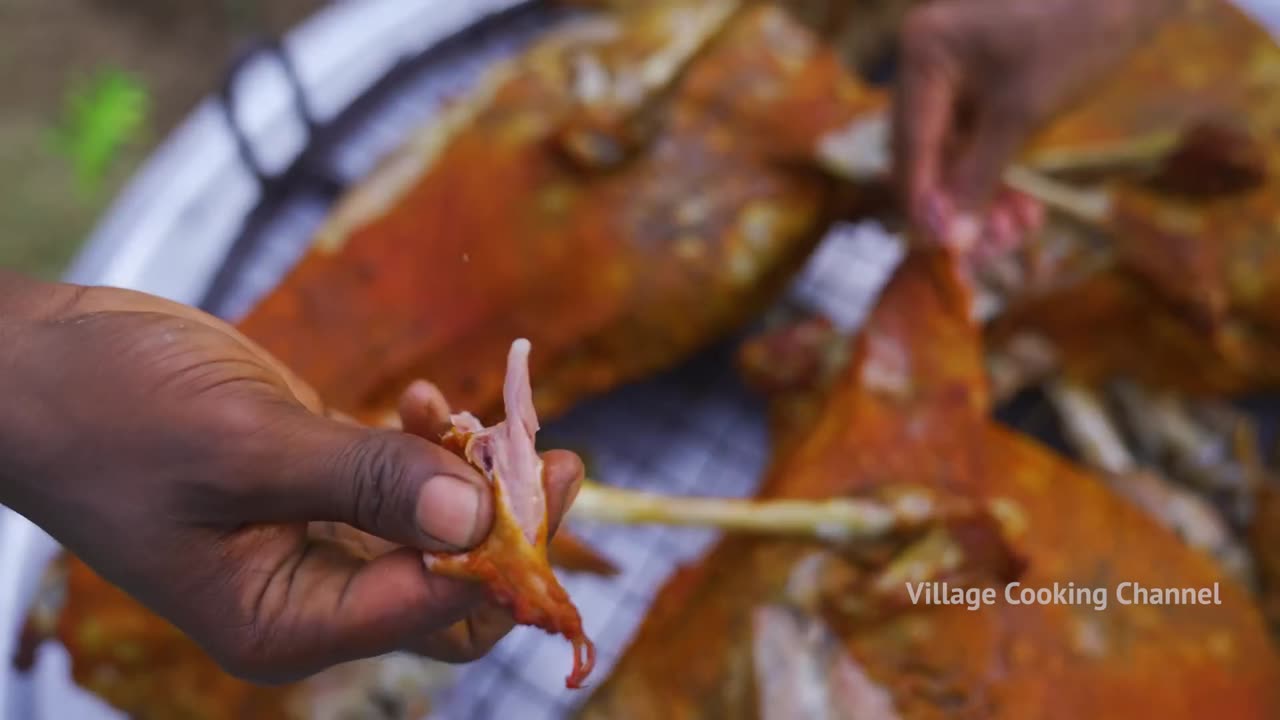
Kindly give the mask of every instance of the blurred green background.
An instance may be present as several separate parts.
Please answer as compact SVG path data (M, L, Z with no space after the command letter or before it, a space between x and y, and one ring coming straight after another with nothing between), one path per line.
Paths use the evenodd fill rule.
M0 87L0 265L51 278L60 275L101 214L148 153L215 86L237 49L254 37L287 29L324 4L326 0L0 0L0 64L5 82Z

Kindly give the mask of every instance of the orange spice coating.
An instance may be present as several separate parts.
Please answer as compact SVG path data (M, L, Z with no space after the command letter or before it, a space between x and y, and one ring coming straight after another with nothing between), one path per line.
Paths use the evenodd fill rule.
M864 560L807 543L734 538L725 540L701 562L678 573L661 592L649 617L610 678L583 710L582 717L618 719L756 717L781 702L769 680L781 672L800 677L827 711L901 720L956 718L1018 719L1233 717L1262 720L1280 715L1280 669L1259 614L1245 593L1213 564L1090 475L990 419L979 334L969 317L969 300L949 257L917 250L899 268L853 346L851 361L832 387L808 396L816 411L781 415L776 429L786 450L776 458L762 494L769 497L815 498L875 493L896 487L918 486L1007 504L1005 524L1017 552L1027 561L1024 586L1107 586L1113 591L1106 611L1081 606L996 604L973 611L957 606L909 606L887 616L872 614L859 601L867 569ZM1113 589L1124 580L1160 587L1220 587L1223 606L1117 605ZM781 607L828 632L831 640L776 657L761 654L765 622ZM829 657L833 672L807 675L797 670ZM994 572L987 585L975 579L973 587L1000 587Z
M341 409L365 419L387 413L410 379L428 377L456 404L490 420L498 407L505 342L527 336L540 350L533 369L536 407L543 416L556 415L577 400L676 363L751 318L774 297L825 231L839 199L837 182L817 169L814 157L821 136L885 105L885 96L858 83L815 35L770 4L734 11L713 32L693 62L639 111L656 111L659 121L624 163L606 171L586 170L567 160L556 141L563 126L582 109L574 94L575 57L643 57L655 34L652 24L679 24L656 5L604 18L610 41L591 40L587 30L553 33L466 102L471 117L410 171L410 182L393 190L377 179L356 192L377 211L355 212L360 221L334 221L292 272L239 326Z
M1198 178L1206 186L1189 193L1179 165L1207 160L1215 136L1192 136L1192 152L1143 173L1104 173L1083 180L1102 182L1112 196L1113 222L1092 234L1069 228L1052 228L1040 244L1057 244L1058 264L1032 291L1017 299L988 333L994 349L1021 335L1037 335L1052 344L1067 375L1091 384L1120 374L1152 386L1205 395L1232 395L1280 387L1280 85L1280 47L1270 33L1225 1L1196 0L1132 61L1115 74L1078 109L1053 124L1029 151L1032 156L1093 152L1154 134L1185 131L1205 122L1229 127L1252 139L1246 146L1218 133L1218 176Z

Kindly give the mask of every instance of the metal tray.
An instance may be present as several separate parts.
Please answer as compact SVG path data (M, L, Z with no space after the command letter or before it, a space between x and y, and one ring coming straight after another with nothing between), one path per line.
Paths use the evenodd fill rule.
M236 64L220 94L205 101L148 161L103 220L68 276L70 281L137 288L234 318L271 287L301 252L338 193L365 174L451 94L465 87L488 62L510 54L559 18L542 4L511 0L366 0L334 4L276 42ZM729 363L732 344L724 344L659 377L627 387L582 406L545 432L558 443L586 451L602 479L622 486L746 496L755 488L768 453L762 406L739 385ZM566 583L601 651L597 678L606 675L643 616L654 592L677 565L695 557L716 537L709 531L579 525L574 528L618 563L623 572L613 580L568 576ZM462 669L455 689L437 702L436 716L453 720L496 717L559 718L585 696L563 690L563 672L570 662L566 643L533 630L519 628L486 658ZM836 228L783 301L821 309L847 329L854 329L900 254L895 244L874 226ZM0 672L0 712L14 720L119 718L68 681L66 652L47 646L30 678ZM57 543L16 514L0 507L0 657L10 658L26 606ZM1280 0L1250 0L1244 3L1273 28L1280 29Z

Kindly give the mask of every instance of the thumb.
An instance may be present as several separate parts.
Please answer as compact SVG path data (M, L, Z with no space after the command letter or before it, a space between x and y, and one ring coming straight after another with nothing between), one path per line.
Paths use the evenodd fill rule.
M395 543L426 550L454 552L471 548L487 537L492 521L492 493L486 480L462 459L438 445L404 432L355 426L298 409L276 425L269 444L275 445L276 461L259 464L268 474L256 480L250 511L264 522L305 521L337 521Z

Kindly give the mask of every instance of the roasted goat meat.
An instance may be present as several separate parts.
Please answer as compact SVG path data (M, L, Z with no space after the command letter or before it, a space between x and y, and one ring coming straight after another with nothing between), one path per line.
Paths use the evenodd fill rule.
M1123 217L1117 231L1097 240L1079 239L1089 231L1059 229L1057 237L1073 247L1059 257L1073 256L1068 271L1048 274L1044 287L1015 297L989 328L993 351L1006 351L1011 345L1033 341L1051 350L1054 365L1076 380L1093 384L1121 374L1157 387L1205 395L1232 395L1280 387L1280 312L1280 231L1280 178L1246 194L1204 201L1162 197L1148 190L1118 186L1112 190L1113 205Z
M1220 423L1228 399L1280 388L1280 87L1280 49L1273 35L1226 2L1195 2L1083 108L1058 122L1039 142L1041 171L1073 164L1090 172L1058 172L1056 179L1077 197L1028 247L1038 269L1005 293L1005 308L988 329L991 368L1004 396L1045 378L1068 437L1085 459L1107 471L1117 492L1133 497L1192 544L1213 552L1228 569L1257 586L1260 605L1278 628L1280 585L1272 540L1278 533L1276 478L1259 453L1242 451L1235 439L1253 437L1251 423L1234 410ZM1093 408L1081 409L1081 398L1093 398Z
M818 168L817 149L825 135L884 105L884 95L858 83L814 34L774 5L688 2L643 4L588 18L553 32L516 60L497 70L348 197L292 272L240 324L241 329L309 381L333 406L372 423L390 411L411 379L429 377L453 403L491 421L500 407L505 346L513 336L534 342L534 403L543 416L555 415L576 400L673 364L749 319L774 297L825 231L842 193L837 182Z
M583 708L583 718L847 717L910 720L929 718L1129 718L1134 716L1272 718L1280 714L1280 668L1258 613L1243 590L1200 554L1093 477L1028 439L991 421L980 331L971 318L971 300L952 259L940 251L916 250L899 266L830 388L793 388L774 421L781 448L763 488L765 498L864 496L906 484L979 498L998 507L1002 532L1026 564L1018 580L1023 588L1108 588L1110 603L1104 611L1078 596L1068 603L1014 604L1002 601L1008 570L986 544L964 543L959 529L927 534L895 554L879 557L837 552L821 544L735 537L723 541L702 561L679 572L659 594L653 610L610 678ZM951 577L953 588L996 589L998 601L978 607L900 603L887 605L876 590L889 578L899 591L912 583ZM1219 587L1222 605L1128 605L1117 602L1116 587L1126 581L1149 587ZM808 338L798 348L822 347Z
M1035 278L1005 294L1005 308L989 330L992 349L999 354L1031 341L1051 351L1053 364L1076 381L1091 385L1121 375L1151 386L1205 395L1231 395L1280 387L1280 148L1280 47L1268 32L1223 1L1195 3L1079 110L1054 124L1029 155L1043 171L1067 165L1092 171L1063 174L1057 179L1096 201L1098 217L1078 212L1053 224L1028 247L1042 262Z
M1059 117L1034 139L1026 152L1030 163L1048 171L1069 170L1078 177L1084 169L1097 173L1150 171L1164 164L1161 149L1173 143L1175 135L1194 125L1221 123L1269 140L1280 121L1280 98L1276 98L1276 42L1271 34L1232 3L1218 0L1195 0L1185 3L1152 40L1083 97L1077 107Z
M469 412L452 416L453 426L441 441L481 471L490 480L494 494L494 522L489 535L478 547L460 554L428 553L424 557L429 572L483 582L502 605L510 608L517 622L564 635L574 645L573 671L566 680L566 687L579 689L595 663L595 646L585 634L579 614L553 573L547 555L548 522L542 463L533 441L539 426L533 403L529 372L530 342L526 339L515 340L509 353L507 371L503 390L506 419L487 429Z

